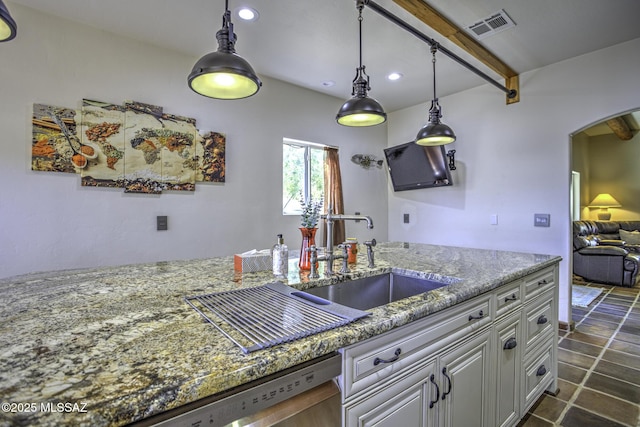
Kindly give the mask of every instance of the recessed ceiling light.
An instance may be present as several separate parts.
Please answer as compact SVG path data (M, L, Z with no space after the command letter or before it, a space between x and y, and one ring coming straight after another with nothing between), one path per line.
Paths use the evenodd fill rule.
M238 16L242 19L246 21L255 21L259 18L259 14L258 13L255 9L248 7L239 7L236 12Z
M401 79L403 76L403 74L396 72L391 72L387 77L388 80L395 81Z

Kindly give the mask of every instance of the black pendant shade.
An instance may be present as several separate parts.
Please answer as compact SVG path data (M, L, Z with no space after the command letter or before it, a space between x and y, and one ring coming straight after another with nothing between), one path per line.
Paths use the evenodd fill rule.
M355 96L346 101L342 106L337 114L336 119L340 125L357 127L360 126L371 126L383 123L386 119L386 114L380 104L374 99L367 96L367 92L369 79L364 70L365 66L361 66L357 71L356 77L353 83L353 93Z
M17 27L16 23L10 14L6 6L2 0L0 0L0 42L9 41L16 37L17 31Z
M449 144L456 140L456 136L452 129L447 125L440 122L441 110L436 97L432 102L429 114L429 123L422 127L419 131L416 137L416 144L424 146L433 146Z
M367 96L367 91L371 89L369 83L369 77L365 71L365 67L362 63L362 11L365 3L361 0L357 2L359 29L359 66L356 70L356 75L352 84L352 93L353 97L345 102L340 109L336 117L337 122L342 125L347 126L357 127L378 125L386 121L386 114L380 104L374 99Z
M218 45L218 50L204 56L196 62L188 78L188 83L192 90L204 96L217 99L239 99L251 96L258 92L262 83L248 62L235 53L236 34L234 33L227 2L223 21L223 26L216 34Z
M445 124L440 122L441 115L441 109L436 96L436 59L435 54L438 48L438 44L433 44L431 47L433 70L433 98L429 112L429 122L420 129L416 137L415 143L424 146L435 146L448 144L456 141L456 136L452 129Z

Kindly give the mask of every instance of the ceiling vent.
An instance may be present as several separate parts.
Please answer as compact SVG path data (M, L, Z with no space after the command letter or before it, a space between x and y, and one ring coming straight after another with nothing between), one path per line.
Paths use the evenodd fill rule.
M506 13L502 8L499 12L495 13L488 17L478 21L467 27L467 30L479 40L483 39L515 26L514 22Z

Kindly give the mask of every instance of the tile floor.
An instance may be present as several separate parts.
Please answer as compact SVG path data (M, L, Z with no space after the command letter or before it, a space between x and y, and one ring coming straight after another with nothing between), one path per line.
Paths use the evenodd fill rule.
M555 396L547 394L542 396L519 425L521 427L555 426L572 427L616 427L621 426L640 427L640 283L633 288L626 288L585 282L580 278L575 278L574 284L604 288L604 292L586 308L573 307L572 315L575 326L574 331L560 331L558 358L559 395Z

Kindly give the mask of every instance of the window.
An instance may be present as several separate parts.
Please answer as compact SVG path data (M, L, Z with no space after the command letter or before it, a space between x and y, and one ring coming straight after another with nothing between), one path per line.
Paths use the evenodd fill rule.
M324 193L324 150L323 145L283 138L283 215L297 215L301 214L300 195L308 202L311 197L315 201L320 200Z

